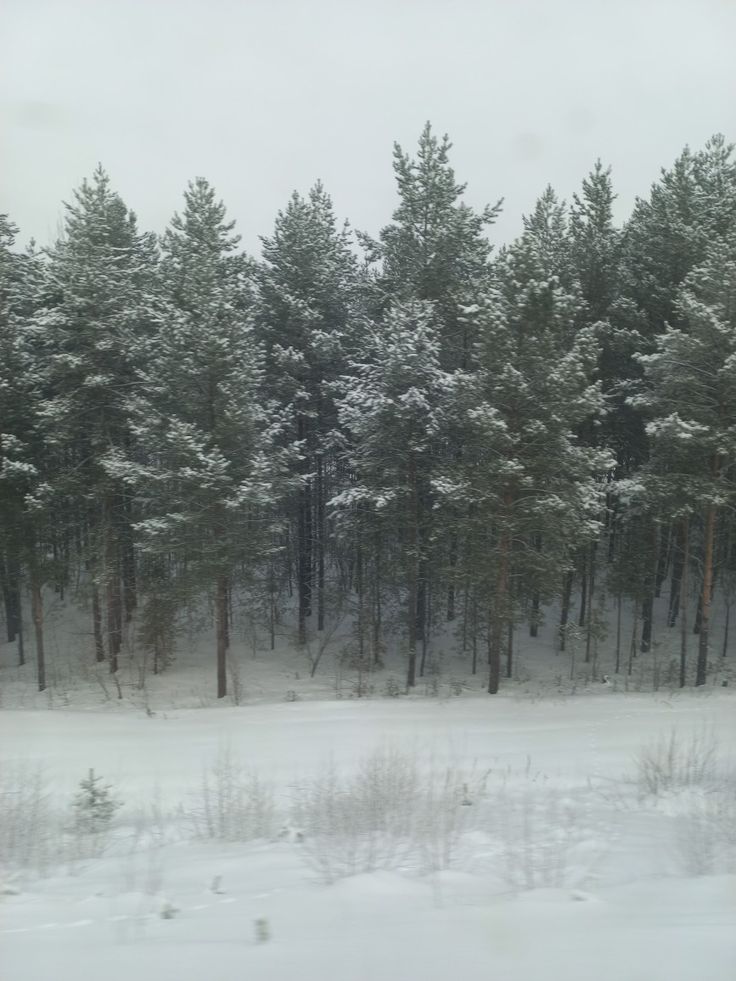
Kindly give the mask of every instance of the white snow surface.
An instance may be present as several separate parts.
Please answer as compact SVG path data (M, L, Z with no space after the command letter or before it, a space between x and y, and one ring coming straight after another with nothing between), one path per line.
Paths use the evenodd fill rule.
M242 978L267 981L438 981L501 978L505 981L658 981L724 981L736 977L736 874L720 856L699 858L691 832L713 829L692 819L706 792L699 787L648 798L633 786L634 758L644 745L672 733L708 733L727 768L736 755L733 689L651 694L614 692L602 684L585 694L525 698L466 694L461 697L302 701L161 710L148 714L131 706L121 711L6 709L0 713L1 763L29 775L41 768L54 807L65 807L90 767L103 776L123 804L115 817L109 841L95 853L50 862L43 874L6 867L0 880L0 977L5 981L225 981ZM469 774L471 800L447 861L424 864L397 856L382 868L325 879L320 873L320 848L334 858L329 839L316 843L288 822L294 786L322 776L330 765L349 775L379 748L417 759L421 765ZM206 773L224 753L273 787L277 822L288 830L241 842L194 838L186 820Z

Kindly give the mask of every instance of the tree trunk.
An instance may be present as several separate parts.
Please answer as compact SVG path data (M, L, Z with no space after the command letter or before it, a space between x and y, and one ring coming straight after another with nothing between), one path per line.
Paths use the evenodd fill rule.
M682 532L683 554L683 566L681 572L681 585L680 614L681 618L680 671L679 684L680 688L685 687L687 670L687 654L688 620L687 614L688 604L689 544L689 518L683 520Z
M93 634L95 646L95 659L98 663L105 660L105 654L102 623L102 612L99 588L96 582L93 582L92 589L92 606L93 628Z
M31 569L31 598L36 650L37 670L38 690L43 692L46 688L46 671L45 658L44 635L43 608L41 587L37 569L34 562Z
M581 574L581 600L578 621L578 625L581 627L585 625L585 621L587 609L587 593L588 589L587 568L587 556L584 550L582 553Z
M509 572L510 560L511 540L508 531L503 530L499 544L499 566L492 615L492 619L489 630L489 681L488 692L493 695L498 692L500 680L500 673L501 653L503 638L503 629L508 617ZM505 499L506 510L511 505L510 496L507 492Z
M591 650L593 627L593 618L592 611L595 587L595 579L596 567L595 563L596 553L595 543L593 542L590 547L589 580L590 578L587 599L586 624L586 638L585 655L584 659L585 663L589 663L591 659Z
M408 638L409 656L407 676L407 687L413 687L416 682L418 588L418 548L419 500L417 480L416 462L412 454L409 461L410 507L408 526L407 558L408 566Z
M455 573L457 562L458 542L457 535L453 534L450 537L448 562L449 566L449 580L447 594L447 607L446 618L448 622L454 621L456 614L456 596Z
M539 588L535 585L532 593L531 604L531 610L529 624L529 636L535 639L538 635L540 603L540 595ZM542 546L542 541L540 536L535 536L534 543L534 549L537 553L541 552Z
M323 458L320 454L317 458L316 514L317 590L317 631L323 631L325 626L325 503L324 470Z
M221 573L216 580L215 611L216 643L217 673L217 698L224 698L227 693L227 662L228 640L228 577Z
M7 639L8 643L14 642L18 633L18 627L20 603L20 566L6 554L0 562L0 574L5 612Z
M715 529L716 521L716 506L712 503L708 508L705 522L703 584L701 603L701 618L695 686L703 686L706 682L707 662L709 641L712 598Z
M566 639L567 627L571 602L574 573L571 569L566 575L563 581L562 599L560 621L558 633L559 639L559 651L564 653L566 645Z
M675 626L679 612L682 589L682 580L684 561L684 540L685 528L684 523L677 531L677 540L673 547L672 572L668 611L668 626L671 628Z

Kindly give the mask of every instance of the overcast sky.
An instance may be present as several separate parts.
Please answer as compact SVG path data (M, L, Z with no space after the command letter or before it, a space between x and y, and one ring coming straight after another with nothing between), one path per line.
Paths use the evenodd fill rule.
M8 211L23 233L45 244L55 237L63 201L100 160L143 228L161 231L180 202L186 180L202 174L214 184L252 252L293 189L304 191L320 177L335 201L336 212L358 228L374 232L389 219L396 197L390 159L394 140L411 149L427 119L452 138L456 177L468 183L468 201L478 205L506 197L504 213L490 237L501 242L518 234L522 217L548 182L565 198L576 189L598 155L613 166L620 219L686 143L698 148L717 130L736 141L736 0L282 0L0 0L0 211Z

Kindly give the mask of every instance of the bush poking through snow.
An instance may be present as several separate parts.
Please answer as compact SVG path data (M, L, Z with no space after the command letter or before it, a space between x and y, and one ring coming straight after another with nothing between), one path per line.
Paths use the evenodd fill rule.
M673 729L668 735L644 747L636 758L638 785L642 794L655 796L693 786L702 786L713 782L716 776L718 763L718 744L714 734L706 732L694 732L686 739Z
M230 748L221 749L215 762L209 771L204 771L195 806L189 813L196 837L234 841L244 841L272 837L275 829L275 812L272 789L254 773L245 771Z
M27 869L42 873L50 864L52 853L60 835L60 829L52 817L50 798L43 771L40 766L30 770L19 766L5 765L0 770L0 866L3 870L12 869Z
M408 869L427 872L449 868L454 848L469 820L468 791L481 797L483 781L453 768L421 767L413 756L394 750L382 749L361 760L352 776L342 776L334 764L329 765L319 777L296 788L292 819L293 823L304 830L304 854L326 882L357 874L375 871Z
M80 782L80 789L74 798L75 831L80 834L87 835L98 835L108 830L115 813L123 804L111 795L111 785L102 784L102 778L94 775L94 769L89 769L88 777Z

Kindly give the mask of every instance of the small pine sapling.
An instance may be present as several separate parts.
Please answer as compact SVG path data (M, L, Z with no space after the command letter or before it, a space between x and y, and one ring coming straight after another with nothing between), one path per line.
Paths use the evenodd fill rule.
M98 834L108 828L116 811L123 804L111 795L111 786L102 784L102 778L94 775L94 769L89 769L88 777L80 782L80 790L75 796L74 802L75 822L76 829L83 834Z

